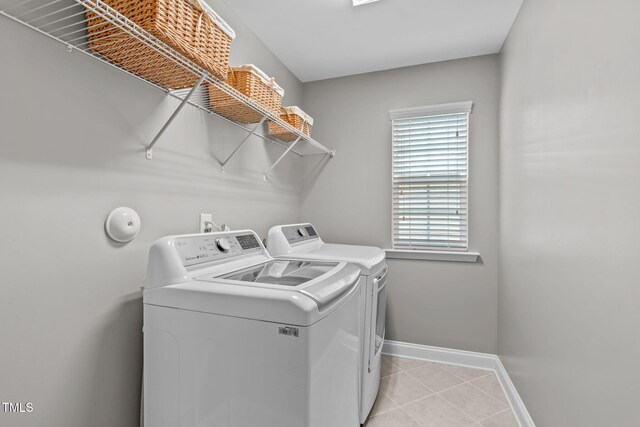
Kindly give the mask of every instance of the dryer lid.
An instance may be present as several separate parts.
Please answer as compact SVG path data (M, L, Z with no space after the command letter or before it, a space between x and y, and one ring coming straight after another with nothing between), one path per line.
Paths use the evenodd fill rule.
M339 261L348 262L357 265L361 270L362 274L368 275L372 275L384 268L386 255L385 251L379 248L370 246L364 246L323 243L315 247L299 247L295 248L289 253L283 256L291 258L310 260L327 261Z
M385 251L380 248L372 246L349 245L341 244L325 243L313 251L323 257L332 257L335 259L361 264L370 268L385 260L386 255Z
M355 264L361 269L363 274L372 275L384 268L386 254L383 249L372 246L367 246L325 243L320 237L312 224L304 223L275 226L268 231L267 250L273 256L310 260L333 261L349 262Z

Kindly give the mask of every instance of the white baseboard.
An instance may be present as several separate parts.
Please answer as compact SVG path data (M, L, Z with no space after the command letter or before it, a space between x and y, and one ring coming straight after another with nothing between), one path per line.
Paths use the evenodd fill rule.
M435 362L489 370L495 373L516 418L521 427L536 427L501 361L497 355L443 348L386 340L383 347L383 354L431 361Z
M536 427L530 415L509 376L499 357L496 354L496 365L495 372L499 381L517 419L521 427Z

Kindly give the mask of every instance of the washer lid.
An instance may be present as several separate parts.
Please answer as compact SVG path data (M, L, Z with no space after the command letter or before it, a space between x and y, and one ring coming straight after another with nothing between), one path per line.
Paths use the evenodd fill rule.
M222 279L252 283L257 286L263 284L267 284L285 286L299 286L325 274L338 265L338 262L305 261L303 260L273 260L220 276L214 277L217 279ZM197 280L210 280L205 277Z
M310 262L298 261L270 261L222 275L216 274L206 275L184 283L145 290L143 303L193 311L303 326L310 326L341 307L343 302L357 292L360 273L360 269L351 264L334 262ZM284 265L284 270L276 271ZM256 279L264 280L259 283Z

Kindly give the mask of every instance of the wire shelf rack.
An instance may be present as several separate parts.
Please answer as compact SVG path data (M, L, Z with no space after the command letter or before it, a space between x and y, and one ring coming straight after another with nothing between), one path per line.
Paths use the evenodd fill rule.
M263 174L266 181L269 172L290 152L299 156L320 154L333 157L336 153L290 125L273 113L216 77L135 23L101 0L0 0L0 15L24 25L65 45L68 52L78 51L120 70L155 87L180 100L180 104L146 148L146 158L152 159L152 149L173 120L187 104L213 115L247 132L246 137L221 164L223 172L224 167L252 135L285 148L284 154ZM207 85L212 85L260 114L263 118L258 124L244 125L231 120L215 112L210 106ZM284 143L259 131L266 121L273 121L291 132L297 139L291 143ZM176 68L192 87L179 89L168 87L165 83L169 72L175 73ZM100 53L91 49L97 42L101 45ZM89 19L87 12L95 14L99 19ZM110 49L119 53L114 56L109 54ZM126 68L119 64L128 63ZM137 66L131 67L132 60Z

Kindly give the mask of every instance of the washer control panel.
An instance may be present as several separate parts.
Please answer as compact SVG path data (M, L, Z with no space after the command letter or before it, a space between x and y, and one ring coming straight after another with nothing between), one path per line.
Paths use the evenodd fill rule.
M216 239L216 245L219 250L225 253L229 251L231 247L231 245L228 239L223 237Z
M206 234L176 238L173 242L175 248L181 259L183 266L188 267L204 263L212 262L253 253L260 253L264 251L264 248L255 234L251 232L238 232L236 233L224 233Z
M319 237L314 227L310 223L301 225L282 227L282 232L289 244L293 244L315 239L318 239Z

